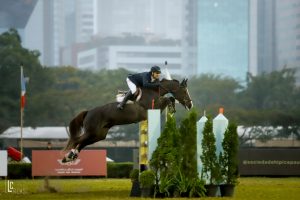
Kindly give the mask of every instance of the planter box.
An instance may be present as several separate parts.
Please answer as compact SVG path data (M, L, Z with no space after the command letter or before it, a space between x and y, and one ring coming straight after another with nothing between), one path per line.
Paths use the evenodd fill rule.
M153 198L154 196L154 187L150 187L152 188L141 188L141 197L145 197L143 198L149 197Z
M132 186L131 190L130 197L141 197L141 192L139 180L138 182L137 180L132 182Z
M205 195L208 197L215 197L217 196L217 192L219 187L218 185L206 185L204 186L206 190Z
M222 184L221 186L220 184L220 188L221 196L224 197L233 197L234 193L235 185L229 184Z

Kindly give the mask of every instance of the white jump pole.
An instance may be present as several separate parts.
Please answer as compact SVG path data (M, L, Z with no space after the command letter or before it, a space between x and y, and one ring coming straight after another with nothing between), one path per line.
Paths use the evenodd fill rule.
M151 158L153 153L155 150L157 146L157 140L160 136L161 130L161 117L160 110L154 109L150 110L148 110L148 120L147 120L140 122L140 144L139 155L140 170L141 172L149 168L149 162Z

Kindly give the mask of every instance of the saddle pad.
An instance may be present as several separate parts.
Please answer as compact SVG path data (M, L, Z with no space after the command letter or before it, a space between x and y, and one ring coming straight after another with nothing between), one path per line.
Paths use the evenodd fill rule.
M128 91L121 91L119 90L117 95L116 96L116 102L120 103L121 102L122 102L127 92ZM138 87L139 93L135 101L137 102L138 101L139 101L142 95L142 90L139 88ZM128 100L126 104L133 104L134 102L134 101Z

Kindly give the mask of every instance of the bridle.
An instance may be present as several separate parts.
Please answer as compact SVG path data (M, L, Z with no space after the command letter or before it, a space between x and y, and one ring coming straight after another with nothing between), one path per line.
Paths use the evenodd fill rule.
M188 95L183 97L183 101L182 99L184 105L186 106L188 103L192 102L191 98L190 97L189 93L187 89L187 87L181 86L179 86L179 88L175 90L171 90L165 87L161 84L160 83L159 94L160 96L160 88L166 91L166 94L169 93L173 94L177 92L180 88L180 87L184 87Z

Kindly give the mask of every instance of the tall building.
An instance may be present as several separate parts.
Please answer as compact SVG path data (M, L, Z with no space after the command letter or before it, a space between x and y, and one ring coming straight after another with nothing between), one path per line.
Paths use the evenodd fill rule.
M120 0L97 0L95 3L97 10L95 14L96 16L96 33L102 37L111 36L120 36L125 34L129 34L142 36L153 35L161 38L176 39L181 39L182 31L182 10L183 0L132 0L128 1Z
M91 39L92 35L96 34L96 11L96 7L95 7L97 0L76 0L76 5L75 3L76 8L75 12L76 18L76 34L75 32L76 38L76 42L85 42Z
M25 29L26 25L35 6L37 2L37 0L28 0L26 1L0 1L0 34L7 31L11 28L13 28L17 30L21 38L22 42L23 46L24 45L25 35Z
M284 67L297 68L300 76L300 0L294 0L284 1L276 0L275 11L276 15L275 16L275 22L276 44L276 68L281 69Z
M197 70L198 74L205 73L219 74L225 76L230 76L242 82L246 80L246 74L248 70L248 0L217 0L213 1L209 0L200 0L198 3L198 15L197 20L198 26L197 30L198 40L198 46L197 50L198 57L197 61L198 65Z
M184 0L183 13L183 23L182 30L183 28L182 43L181 41L182 47L182 54L183 64L182 68L184 69L187 76L189 76L197 74L197 53L198 41L197 28L198 22L197 24L198 8L198 0Z
M64 46L73 42L75 38L74 35L74 22L69 20L74 12L74 4L72 0L54 0L50 1L38 0L36 5L33 11L30 16L25 28L25 34L24 45L26 48L39 50L41 54L40 60L43 65L51 66L60 65L60 49Z
M249 71L254 75L266 72L270 72L275 70L279 70L285 67L297 69L297 82L300 83L300 8L300 0L290 0L286 1L276 0L250 0L250 30L249 39L250 43L249 54Z
M266 0L254 0L250 2L250 7L249 11L250 15L250 22L249 39L250 43L249 52L249 72L254 75L259 74L263 72L270 72L276 69L276 42L275 19L275 6L274 1Z

